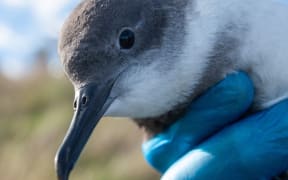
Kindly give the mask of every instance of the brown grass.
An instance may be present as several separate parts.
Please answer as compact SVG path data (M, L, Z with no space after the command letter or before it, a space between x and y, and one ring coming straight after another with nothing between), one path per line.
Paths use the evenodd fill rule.
M0 169L1 179L6 180L20 180L24 179L35 180L51 180L56 179L54 168L54 155L65 134L70 122L73 113L72 106L72 102L74 94L73 89L69 82L65 79L54 79L46 75L41 75L36 77L20 81L12 82L0 76L0 97L1 101L0 106L0 120L1 124L0 129ZM71 176L71 180L85 179L86 180L123 180L131 179L144 180L159 179L159 175L148 166L144 160L141 153L141 133L135 125L130 121L126 119L103 119L97 128L85 149Z

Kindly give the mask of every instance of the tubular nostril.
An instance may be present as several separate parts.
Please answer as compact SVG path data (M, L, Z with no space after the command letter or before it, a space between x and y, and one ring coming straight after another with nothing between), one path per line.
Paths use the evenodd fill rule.
M73 107L74 110L78 109L77 108L77 100L74 100Z
M85 105L87 104L88 98L85 96L83 96L82 99L82 104Z

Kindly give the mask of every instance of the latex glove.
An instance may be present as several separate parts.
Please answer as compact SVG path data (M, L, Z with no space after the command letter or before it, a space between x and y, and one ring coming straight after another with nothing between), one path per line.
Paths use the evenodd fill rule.
M287 168L287 153L285 152L288 147L288 115L286 102L281 103L273 108L244 119L240 122L225 129L213 136L218 131L232 122L238 119L245 112L252 102L253 96L253 85L248 77L243 73L236 73L230 75L199 98L190 106L189 110L185 116L174 124L166 131L156 136L143 144L143 153L149 163L160 172L164 174L163 179L173 180L192 179L264 179L278 174ZM277 126L272 125L278 122ZM286 162L280 161L283 158ZM272 139L274 143L270 143ZM212 135L212 138L207 138ZM274 116L279 114L281 116Z

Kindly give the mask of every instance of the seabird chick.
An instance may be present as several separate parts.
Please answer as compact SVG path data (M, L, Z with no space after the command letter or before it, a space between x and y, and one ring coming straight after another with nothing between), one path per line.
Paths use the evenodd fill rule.
M70 128L56 156L56 165L59 179L66 180L94 128L99 120L103 115L135 118L135 122L144 127L148 133L153 134L161 131L183 114L187 105L198 95L230 73L241 70L247 72L253 80L256 90L256 95L253 108L265 108L287 97L288 93L288 45L288 6L279 0L251 1L243 0L118 0L85 0L76 8L67 20L62 31L59 46L59 53L65 71L75 88L75 100L74 104L75 112Z

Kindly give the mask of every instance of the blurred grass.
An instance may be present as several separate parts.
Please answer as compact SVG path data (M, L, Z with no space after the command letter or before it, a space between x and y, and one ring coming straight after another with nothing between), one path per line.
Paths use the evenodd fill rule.
M20 81L10 81L0 76L0 120L1 124L0 129L0 179L7 180L40 180L51 180L56 179L54 168L54 155L65 134L70 122L73 113L72 104L74 93L69 81L65 79L56 79L44 74L25 79ZM136 126L130 121L126 119L106 119L102 120L87 145L71 176L71 180L115 180L126 180L130 179L147 180L159 179L159 175L148 166L144 160L141 153L141 133Z

